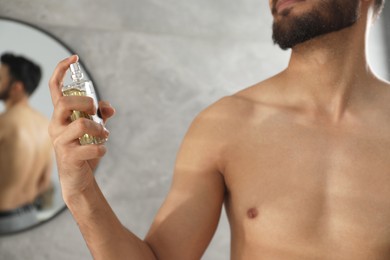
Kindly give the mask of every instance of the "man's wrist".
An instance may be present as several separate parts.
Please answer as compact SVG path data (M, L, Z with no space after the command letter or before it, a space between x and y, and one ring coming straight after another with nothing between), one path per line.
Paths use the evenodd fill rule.
M63 198L65 203L69 209L72 213L76 213L82 211L94 211L93 207L97 206L102 203L97 202L99 199L103 199L101 193L97 184L94 178L89 184L83 187L83 189L73 190L69 191L63 190Z

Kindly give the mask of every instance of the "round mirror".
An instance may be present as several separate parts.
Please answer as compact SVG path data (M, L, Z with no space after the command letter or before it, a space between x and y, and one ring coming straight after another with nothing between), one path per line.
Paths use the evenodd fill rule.
M24 120L15 120L23 115L14 112L10 117L10 109L5 105L7 99L0 99L0 123L0 235L20 232L50 220L65 208L65 204L62 199L53 149L50 145L45 148L42 142L37 142L31 136L28 142L24 141L22 145L13 138L6 130L10 119L14 122L23 122L14 124L25 132L29 132L25 129L33 128L41 134L35 136L48 139L47 127L46 123L51 117L53 108L48 87L48 81L55 67L59 61L74 53L71 49L52 35L30 24L12 19L0 17L0 32L2 36L0 43L0 55L7 54L12 54L16 57L22 57L40 67L41 73L41 78L38 86L27 100L28 108L44 120L32 119L33 115L24 113ZM12 80L11 65L3 59L0 70L0 97L4 89L1 84L9 74ZM26 158L25 150L34 149L34 158ZM91 79L90 74L81 62L86 77ZM46 160L44 168L38 163L42 160ZM33 162L31 167L26 168L27 162ZM70 83L70 79L65 79L64 84ZM34 121L28 127L26 121ZM47 154L45 159L40 154ZM11 151L17 151L14 155Z

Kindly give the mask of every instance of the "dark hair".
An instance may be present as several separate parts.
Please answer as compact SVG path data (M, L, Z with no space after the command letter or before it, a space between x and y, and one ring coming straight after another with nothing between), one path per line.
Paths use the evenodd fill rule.
M16 56L11 53L4 53L1 57L1 63L8 66L10 75L13 80L20 81L24 84L24 88L26 93L30 96L34 91L37 87L40 81L41 77L41 70L40 66L22 56Z
M380 14L383 8L385 1L386 0L375 0L375 3L374 12L376 16Z

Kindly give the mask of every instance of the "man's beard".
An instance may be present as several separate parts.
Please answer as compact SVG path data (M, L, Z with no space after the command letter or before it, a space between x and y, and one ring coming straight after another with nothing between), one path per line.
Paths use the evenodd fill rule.
M14 82L12 80L5 89L1 92L0 93L0 101L7 101L10 95L11 89Z
M293 47L298 44L305 42L319 36L340 30L351 26L356 23L359 17L359 0L350 1L342 0L323 0L309 12L301 15L294 16L292 13L292 9L285 9L279 14L274 14L281 17L274 21L273 26L273 33L272 37L274 43L279 45L281 49L286 50ZM275 7L272 12L276 12Z

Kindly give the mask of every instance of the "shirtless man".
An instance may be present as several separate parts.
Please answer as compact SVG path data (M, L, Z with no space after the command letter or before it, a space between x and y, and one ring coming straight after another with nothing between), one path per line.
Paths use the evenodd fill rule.
M104 128L90 121L82 120L69 123L68 117L73 109L95 112L90 99L62 97L59 90L65 70L77 57L73 56L59 63L50 82L55 111L50 130L58 159L64 197L95 259L165 259L169 260L200 259L215 231L224 203L231 227L231 260L254 259L346 259L351 260L390 259L390 93L389 84L377 78L370 69L366 61L365 46L367 30L384 3L379 0L271 0L270 5L274 19L274 41L284 49L292 48L291 60L286 70L271 78L219 101L207 108L197 116L186 135L178 154L172 186L145 239L140 239L122 226L108 205L92 175L97 159L105 154L105 146L79 146L76 139L85 132L104 137L108 135ZM107 119L115 113L108 104L101 103L103 117Z
M29 97L38 86L41 76L41 69L35 64L23 57L10 54L5 54L1 56L0 78L0 100L5 102L5 112L0 115L0 213L14 210L32 203L40 194L48 189L50 185L50 178L52 166L52 148L50 138L47 132L49 121L46 117L31 107L28 102Z

